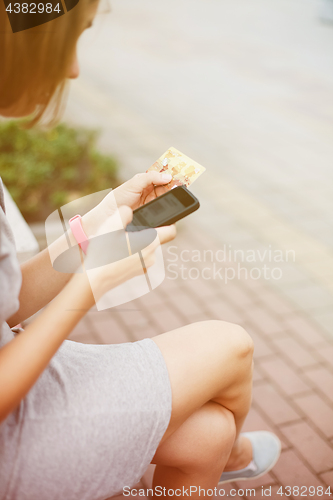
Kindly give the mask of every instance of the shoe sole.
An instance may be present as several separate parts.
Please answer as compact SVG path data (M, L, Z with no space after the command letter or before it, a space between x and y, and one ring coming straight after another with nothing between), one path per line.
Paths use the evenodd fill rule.
M281 454L281 442L277 437L277 439L279 446L279 451L277 456L275 460L270 466L269 468L265 469L265 471L264 471L259 474L252 477L243 477L231 479L226 480L218 483L218 486L228 483L249 480L256 479L261 477L270 471L276 464Z

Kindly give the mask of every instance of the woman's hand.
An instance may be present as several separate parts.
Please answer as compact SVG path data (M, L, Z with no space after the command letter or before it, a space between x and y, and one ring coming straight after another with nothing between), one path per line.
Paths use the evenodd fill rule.
M167 184L171 183L172 177L170 174L155 172L157 171L148 171L150 172L138 174L117 188L113 192L118 206L125 205L129 206L133 210L156 198L168 190Z
M111 192L93 209L82 217L82 225L88 237L94 236L98 230L99 226L104 224L108 218L114 214L118 207L125 205L129 207L133 210L158 197L169 189L168 185L172 178L171 174L159 173L155 171L138 174Z
M83 228L90 239L96 237L95 243L91 242L88 248L87 256L85 261L88 272L89 280L94 290L94 296L100 297L110 289L142 273L142 266L138 253L134 255L125 257L105 265L101 265L101 261L105 263L110 261L110 249L102 238L98 242L98 236L114 233L114 240L111 244L118 247L116 232L121 233L133 217L133 210L154 199L168 190L170 186L168 186L172 179L171 175L154 171L138 174L111 192L93 209L82 217ZM155 251L158 246L171 240L177 235L175 225L156 228L158 237L141 252L147 268L154 264ZM144 241L147 230L140 232Z
M123 231L132 220L133 214L132 210L127 206L122 206L111 216L107 220L98 230L97 237L91 240L84 263L84 265L88 273L89 281L96 301L109 290L134 277L142 274L143 270L141 260L136 250L133 255L129 255L130 245L130 238L125 245L124 237L129 235ZM176 235L176 229L174 225L170 225L155 229L148 229L139 232L139 237L143 247L141 253L146 269L152 266L155 261L155 250L161 244L171 241ZM107 234L105 233L112 233L111 245L115 246L119 249L123 249L117 257L119 259L115 262L110 262L112 252L112 248L104 242L102 238L99 240L98 236ZM154 231L156 236L153 241L147 233ZM150 241L152 242L144 247L145 241ZM121 252L125 252L122 257Z

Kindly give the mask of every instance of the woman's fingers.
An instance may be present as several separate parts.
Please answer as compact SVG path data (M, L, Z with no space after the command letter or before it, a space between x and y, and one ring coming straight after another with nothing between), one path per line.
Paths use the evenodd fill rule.
M148 201L156 197L155 191L156 187L160 188L161 186L165 186L169 184L173 177L168 174L152 171L145 173L141 173L136 175L110 193L105 199L105 204L108 211L112 211L114 208L114 204L119 206L124 205L128 205L134 209L139 207Z
M156 186L154 190L154 193L155 197L159 197L160 196L166 192L170 190L170 185L164 185L160 186Z
M160 227L156 229L159 237L160 243L163 244L168 242L174 239L176 236L177 230L176 232L176 227L173 223L172 225Z
M172 175L165 173L161 173L154 171L149 171L149 172L137 174L129 181L132 182L142 191L146 188L152 185L159 185L157 186L168 184L172 179Z
M155 251L159 245L159 244L163 244L168 242L175 238L176 234L176 230L175 225L166 226L162 227L156 229L158 234L158 240L157 238L147 247L142 251L146 267L148 268L152 266L155 262Z
M141 262L137 257L137 253L139 249L133 248L131 242L132 255L129 257L127 252L128 248L122 240L118 242L115 238L114 244L118 247L121 243L124 248L124 255L118 255L118 260L114 262L110 261L110 256L112 253L107 245L103 247L98 245L88 249L88 254L85 260L86 269L89 270L89 277L90 283L93 288L95 299L97 300L109 290L134 277L142 274L142 267ZM140 247L146 268L153 266L155 262L155 252L159 245L171 241L176 235L176 229L174 224L156 229L158 235L152 241L151 234L152 229L140 231L141 241ZM119 212L121 222L125 227L132 219L132 210L125 206L121 206ZM148 234L148 230L150 233L146 243L144 236ZM117 231L118 237L121 239L121 232Z

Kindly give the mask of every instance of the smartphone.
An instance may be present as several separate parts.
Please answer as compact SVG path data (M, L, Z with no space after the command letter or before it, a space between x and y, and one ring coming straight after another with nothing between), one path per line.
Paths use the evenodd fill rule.
M133 219L131 223L127 225L126 230L129 231L137 231L148 227L153 228L164 226L172 224L190 214L198 209L200 205L198 200L184 185L178 186L168 191L160 196L137 209L133 213Z

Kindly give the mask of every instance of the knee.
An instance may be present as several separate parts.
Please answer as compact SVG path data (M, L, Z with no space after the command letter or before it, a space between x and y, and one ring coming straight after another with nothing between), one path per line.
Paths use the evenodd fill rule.
M253 340L246 330L242 327L237 325L232 325L233 334L233 338L235 343L235 348L239 357L250 359L252 364L253 353L254 351L254 344Z
M236 428L233 413L215 402L209 402L201 408L194 439L195 445L195 449L191 455L190 461L186 464L185 468L193 470L208 471L218 470L220 472L223 470L228 459L236 437Z
M236 428L233 414L225 408L212 402L206 404L207 411L207 415L203 422L201 433L201 437L198 441L200 444L200 449L197 455L197 461L194 465L199 469L216 470L220 472L223 470L228 459L236 437Z
M250 360L252 365L252 360L254 348L254 344L251 337L244 328L238 325L222 321L212 320L206 323L209 323L209 328L213 333L213 334L224 347L226 340L231 348L234 356L242 359L246 358Z
M177 468L186 473L208 472L217 471L221 473L229 457L236 435L236 428L233 413L214 401L209 401L189 417L178 430L167 439L163 444L159 446L154 458L154 463Z
M216 448L216 453L220 458L221 452L221 447L222 445L223 455L228 456L233 446L236 438L236 427L235 422L234 415L231 411L226 408L222 406L218 405L216 413L215 421L212 423L215 427L215 434L217 437L217 441L221 442Z

